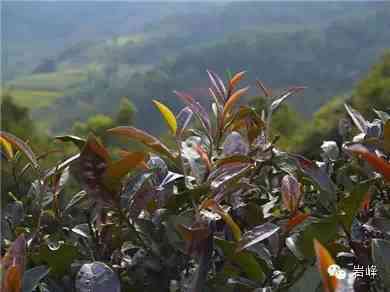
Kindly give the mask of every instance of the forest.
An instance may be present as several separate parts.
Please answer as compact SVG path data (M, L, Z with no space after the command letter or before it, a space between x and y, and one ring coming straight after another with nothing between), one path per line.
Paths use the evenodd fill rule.
M5 2L2 8L4 49L2 53L1 116L1 251L0 270L1 292L102 291L219 291L390 292L390 33L390 5L386 2L274 2L168 3L99 2L94 5L82 2ZM58 18L48 27L48 16Z

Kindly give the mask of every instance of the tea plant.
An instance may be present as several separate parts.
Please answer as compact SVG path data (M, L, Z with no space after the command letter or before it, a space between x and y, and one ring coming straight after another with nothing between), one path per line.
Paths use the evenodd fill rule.
M264 291L388 291L390 287L390 115L375 109L378 118L369 122L349 105L345 105L347 117L341 121L339 132L345 142L323 141L321 161L313 161L297 154L284 152L276 146L278 138L272 134L272 115L287 98L303 89L295 86L277 95L258 81L256 85L267 101L265 108L260 110L244 105L238 106L240 99L248 92L248 87L237 89L246 72L236 73L226 84L215 73L208 71L211 84L209 90L212 100L210 113L196 99L184 92L174 92L186 105L176 116L160 101L153 101L168 127L174 143L169 147L156 137L138 128L125 126L108 129L107 135L129 139L144 145L143 152L110 148L92 133L86 139L69 135L55 138L64 143L72 143L80 150L72 156L65 158L49 169L42 169L40 160L27 143L8 132L1 132L3 167L14 169L15 181L28 174L34 178L28 191L2 194L2 253L1 267L2 291ZM23 155L29 162L20 170L14 166L23 162ZM357 274L358 268L371 273ZM329 266L336 267L333 273Z

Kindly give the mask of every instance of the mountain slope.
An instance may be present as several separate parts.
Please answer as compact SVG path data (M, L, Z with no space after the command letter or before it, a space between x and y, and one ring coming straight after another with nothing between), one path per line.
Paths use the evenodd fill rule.
M110 79L110 74L100 77L99 82L90 83L76 96L72 96L72 110L66 110L67 99L63 99L57 106L66 112L67 118L71 121L74 117L74 106L85 109L91 114L98 108L110 113L116 105L121 96L129 96L139 109L138 124L145 123L145 115L152 123L158 114L151 112L153 108L149 101L153 98L161 98L177 110L181 105L173 95L172 90L189 90L201 96L207 89L208 83L205 71L211 69L223 75L227 70L233 71L248 70L249 81L259 78L272 87L281 88L291 85L303 85L308 87L304 96L292 100L299 111L307 115L315 111L334 95L347 93L353 86L367 71L370 65L377 60L385 48L390 47L390 9L368 11L363 17L353 17L335 22L322 29L303 29L287 32L268 32L261 29L251 29L245 33L241 31L213 44L188 49L175 58L167 60L153 70L143 73L136 73L118 82L114 79ZM153 123L154 130L161 130L159 124Z

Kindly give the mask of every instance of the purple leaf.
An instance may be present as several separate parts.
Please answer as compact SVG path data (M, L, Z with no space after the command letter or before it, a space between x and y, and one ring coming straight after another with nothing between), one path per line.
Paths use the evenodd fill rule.
M243 138L239 132L233 131L226 138L222 146L223 148L223 152L224 156L241 155L246 155L249 151L249 146Z
M292 154L290 154L296 161L298 165L302 171L304 173L310 177L318 184L321 189L328 192L329 193L335 193L336 189L335 185L334 184L328 175L324 170L317 166L315 162L311 161L300 155Z
M224 103L226 94L227 94L226 89L222 81L217 74L209 70L207 70L208 75L212 83L212 84L216 90L217 94L217 98L218 97L221 104L223 104Z
M193 114L192 110L187 106L180 111L176 118L177 120L177 137L180 137L183 133L187 127L192 118Z
M290 175L285 175L282 179L281 183L281 187L282 199L284 208L288 209L290 212L294 213L297 211L301 197L300 185L296 178Z
M182 92L174 91L174 92L179 98L183 100L197 117L200 121L205 130L209 131L210 127L210 123L207 112L206 111L200 104L200 103L195 100L192 96L186 93Z
M304 87L294 87L290 89L289 89L283 93L282 94L279 98L273 101L271 105L271 112L272 112L277 109L282 102L290 96L304 89Z
M239 176L248 169L251 165L248 163L229 163L222 166L221 166L212 172L209 176L209 180L212 181L211 186L214 188L218 188L228 181L235 178Z
M239 246L237 249L238 252L250 247L251 246L256 244L268 238L278 231L280 227L272 223L267 222L267 223L257 226L252 229L244 234L243 239L240 241Z

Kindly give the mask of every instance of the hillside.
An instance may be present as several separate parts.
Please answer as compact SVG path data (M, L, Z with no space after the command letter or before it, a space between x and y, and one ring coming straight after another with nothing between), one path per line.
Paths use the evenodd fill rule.
M226 76L227 69L232 72L242 70L243 65L248 72L249 82L258 77L271 87L280 88L292 85L309 85L303 97L291 99L298 111L308 116L317 110L333 96L348 93L353 86L367 71L371 64L377 61L384 49L390 47L390 36L388 32L390 25L390 9L369 10L363 15L335 21L321 28L299 27L290 30L268 31L261 28L249 28L236 33L232 33L218 41L201 43L193 48L186 48L176 56L166 58L158 65L144 73L140 70L133 74L119 69L125 65L104 67L109 71L98 73L77 93L58 101L54 107L63 110L65 125L69 124L76 116L80 118L80 112L73 109L83 108L85 116L93 114L97 107L109 114L113 112L122 96L129 96L138 108L137 124L143 124L146 113L154 131L163 130L154 121L158 116L147 101L157 97L165 101L177 110L181 105L172 94L173 90L188 90L200 95L207 91L208 82L205 72L207 68ZM192 88L187 88L184 84L192 83Z
M167 5L157 15L150 5L121 3L108 15L103 4L92 9L87 5L74 7L67 3L40 10L38 14L42 16L50 14L57 15L62 7L74 17L62 16L52 28L47 28L34 37L44 46L45 42L50 42L63 49L47 48L50 52L41 50L42 58L36 52L39 48L32 46L31 51L38 56L34 65L22 66L24 73L6 83L6 88L19 104L26 105L32 109L34 117L38 119L44 118L53 132L68 130L77 119L82 121L99 112L111 115L115 113L121 98L128 95L138 109L137 124L144 124L146 114L154 132L165 129L154 122L158 116L148 101L155 97L167 101L176 111L181 105L171 92L176 89L190 91L203 96L208 86L205 70L211 69L226 77L226 71L235 72L244 68L248 70L249 83L258 77L271 87L280 88L292 85L310 85L304 96L292 100L293 104L298 105L297 110L308 117L334 95L348 93L354 84L390 45L388 32L390 15L387 3L347 3L267 2L263 3L231 3L192 5ZM5 33L9 46L24 44L17 36L22 31L29 32L27 24L34 23L40 28L37 15L31 16L33 10L32 4L22 8L13 5L7 21L9 29ZM20 14L25 11L26 17L19 24L11 17L12 13ZM86 21L81 16L83 11L95 16ZM12 60L9 53L18 51L10 48L3 55ZM63 30L63 38L56 38L54 32ZM105 26L97 25L100 20L105 19ZM71 18L75 23L73 27L67 25ZM41 101L34 103L42 92ZM193 88L188 88L183 84L190 84ZM21 60L16 54L14 60Z

